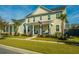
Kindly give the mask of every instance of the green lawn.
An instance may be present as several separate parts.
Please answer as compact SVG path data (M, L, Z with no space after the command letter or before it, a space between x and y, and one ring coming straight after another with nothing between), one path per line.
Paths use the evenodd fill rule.
M74 37L70 39L70 41L79 42L79 37Z
M41 42L28 40L12 40L8 39L10 40L6 39L2 39L1 41L0 39L0 44L2 44L15 47L26 49L39 52L41 53L54 54L72 54L70 53L74 54L78 54L79 52L79 46L75 46L71 45L63 44L52 43L46 42Z
M38 37L31 40L38 40L49 41L62 41L55 38L47 37L49 38L45 37L47 38L43 37Z
M8 36L5 38L12 38L10 39L15 38L27 38L29 36Z

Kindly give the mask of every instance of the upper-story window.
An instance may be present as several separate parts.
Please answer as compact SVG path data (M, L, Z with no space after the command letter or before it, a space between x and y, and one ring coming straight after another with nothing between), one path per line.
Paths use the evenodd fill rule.
M33 17L33 22L35 22L35 17Z
M63 12L58 12L60 13L56 13L56 18L59 19L62 13Z
M48 20L50 20L50 14L48 14Z
M42 20L42 16L40 16L40 20Z
M28 24L29 22L29 17L28 19Z

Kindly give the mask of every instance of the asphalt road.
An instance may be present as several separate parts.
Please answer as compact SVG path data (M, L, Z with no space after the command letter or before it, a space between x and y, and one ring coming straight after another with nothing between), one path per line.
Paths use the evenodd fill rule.
M0 47L0 54L21 54L18 52L13 51Z

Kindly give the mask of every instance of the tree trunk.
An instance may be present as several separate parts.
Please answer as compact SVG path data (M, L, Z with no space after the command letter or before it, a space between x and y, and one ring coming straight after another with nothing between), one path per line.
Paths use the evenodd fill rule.
M62 20L61 26L62 36L64 36L64 20Z

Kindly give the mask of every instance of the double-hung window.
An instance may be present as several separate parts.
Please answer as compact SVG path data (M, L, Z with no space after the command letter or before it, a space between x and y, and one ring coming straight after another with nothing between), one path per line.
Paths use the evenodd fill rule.
M29 17L28 19L28 24L29 22Z
M56 13L56 18L59 19L62 13L63 12L60 12Z
M56 25L56 31L59 31L59 25Z
M40 20L42 20L42 16L40 16Z
M48 14L48 20L50 20L50 14Z
M33 22L35 22L35 17L33 17Z

